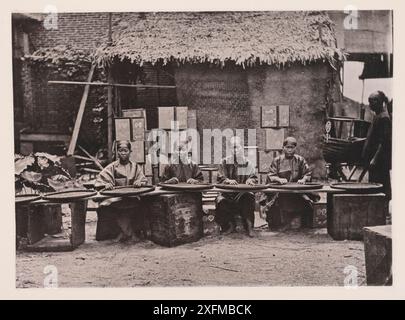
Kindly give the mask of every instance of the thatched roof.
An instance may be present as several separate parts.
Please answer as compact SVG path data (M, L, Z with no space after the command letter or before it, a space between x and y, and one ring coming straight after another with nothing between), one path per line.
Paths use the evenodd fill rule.
M116 22L113 28L113 42L111 46L105 44L96 50L96 60L102 65L110 64L114 59L127 60L137 64L162 62L164 65L170 61L197 63L209 62L222 65L228 61L234 61L237 65L248 66L262 64L288 65L295 62L306 63L319 60L330 61L336 59L340 60L344 58L343 53L337 48L332 22L327 14L322 12L283 12L176 12L138 13Z
M34 21L39 22L43 21L43 15L41 14L35 13L31 13L15 12L17 13L12 13L12 19L15 21Z

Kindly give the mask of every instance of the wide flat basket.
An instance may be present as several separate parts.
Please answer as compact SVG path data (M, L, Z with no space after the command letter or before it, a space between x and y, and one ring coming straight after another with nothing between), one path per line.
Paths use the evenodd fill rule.
M238 192L247 191L258 191L266 189L269 186L267 185L259 184L255 185L239 184L235 185L221 184L216 184L215 187L219 189L229 190L240 191Z
M279 189L286 190L313 190L322 189L323 185L315 183L309 183L301 184L293 182L289 182L291 183L282 184L278 184L274 183L268 185L269 188Z
M44 196L43 197L44 200L48 200L54 202L66 202L84 199L93 196L97 194L97 192L92 190L82 189L73 189L75 190L70 190L60 191L52 193L49 193Z
M173 184L160 183L158 184L162 189L166 190L175 191L201 191L208 190L213 188L213 185L211 184L206 183L194 184L183 183Z
M120 187L116 187L111 190L105 190L100 192L101 195L117 197L125 197L134 196L150 192L155 190L155 186L144 186L140 187L128 186L118 186Z
M373 193L382 191L382 189L383 185L379 183L371 183L351 182L344 182L340 183L337 183L331 184L331 188L348 191L350 192L361 193Z
M18 204L27 204L34 201L41 199L41 196L37 194L23 194L19 195L16 195L15 198L15 203Z

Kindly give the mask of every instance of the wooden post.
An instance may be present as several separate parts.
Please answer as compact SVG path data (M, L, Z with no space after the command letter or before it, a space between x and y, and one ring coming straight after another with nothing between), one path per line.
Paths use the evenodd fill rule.
M111 86L108 86L108 106L107 110L108 130L108 158L111 163L112 160L112 155L113 135L113 131L112 133L113 127L113 86L109 85ZM112 76L111 72L110 67L108 71L108 82L112 84Z
M112 82L112 73L111 68L111 64L108 69L108 101L107 114L108 136L108 159L111 163L112 159L112 150L113 138L112 131L113 121L112 116L113 108L112 103L113 105L113 86L111 86ZM110 12L109 14L108 38L108 45L112 45L112 15Z
M71 140L69 146L67 154L69 156L74 154L75 149L82 120L84 114L85 106L87 99L90 87L91 86L87 84L85 87L81 101L78 112L73 132ZM88 82L90 82L93 76L94 71L95 67L94 63L91 67L88 78Z

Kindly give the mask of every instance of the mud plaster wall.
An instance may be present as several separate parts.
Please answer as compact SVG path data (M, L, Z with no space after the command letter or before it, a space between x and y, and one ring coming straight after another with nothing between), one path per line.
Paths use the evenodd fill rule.
M328 91L327 83L331 76L331 70L326 64L318 63L307 65L295 65L289 68L281 69L266 66L244 69L236 67L229 67L221 68L202 65L184 65L175 69L175 78L179 105L185 105L197 111L197 126L201 137L203 129L212 128L218 128L222 130L226 128L260 128L260 106L286 104L290 106L290 127L287 133L296 137L298 141L298 153L304 156L310 164L314 166L313 176L317 178L324 176L325 170L321 146L325 117L325 97Z

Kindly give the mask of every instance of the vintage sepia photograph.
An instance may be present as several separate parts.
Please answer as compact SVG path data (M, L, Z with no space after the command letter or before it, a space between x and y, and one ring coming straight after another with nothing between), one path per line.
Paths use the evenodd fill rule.
M361 10L351 5L341 10L251 11L91 11L64 12L49 4L42 12L12 11L11 16L15 190L15 288L252 287L341 287L394 286L396 278L392 266L392 206L391 202L393 93L393 10Z

